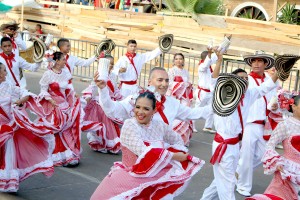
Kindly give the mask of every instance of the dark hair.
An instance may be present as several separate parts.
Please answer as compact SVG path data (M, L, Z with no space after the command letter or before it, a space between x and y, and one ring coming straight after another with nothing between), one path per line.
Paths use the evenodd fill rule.
M7 41L11 42L11 39L8 37L3 37L1 40L1 47L3 43L3 42L7 42Z
M150 100L152 100L152 108L155 109L156 105L156 99L153 93L151 92L146 91L146 92L141 93L137 98L136 101L137 103L138 99L142 98L146 98Z
M110 58L114 59L114 57L112 55L108 54L107 54L103 57L106 58Z
M41 24L37 24L36 26L38 26L41 30L42 28Z
M201 54L201 60L205 60L206 56L207 58L208 52L209 51L203 51Z
M174 55L174 59L175 61L175 57L179 55L182 56L182 57L184 61L184 55L181 53L175 53Z
M292 99L294 99L294 103L297 107L299 105L300 101L300 95L296 95L298 96L293 96ZM292 104L291 106L290 104L289 109L288 111L293 113Z
M53 55L53 60L55 61L59 60L63 57L63 53L59 52L55 52Z
M251 65L253 61L253 60L258 59L262 59L264 62L265 63L269 62L265 59L263 58L258 58L260 57L256 58L252 58L250 61Z
M246 73L247 75L247 72L243 69L239 68L235 70L230 73L237 75L239 73Z
M70 43L69 42L69 40L65 38L61 38L57 41L57 45L59 48L66 42Z
M137 44L136 40L130 39L132 40L128 40L127 45L132 44Z
M155 67L151 69L149 75L149 79L151 79L151 77L154 71L161 70L162 71L166 71L164 68L160 67Z
M3 65L4 67L3 63L0 62L0 71L2 68Z

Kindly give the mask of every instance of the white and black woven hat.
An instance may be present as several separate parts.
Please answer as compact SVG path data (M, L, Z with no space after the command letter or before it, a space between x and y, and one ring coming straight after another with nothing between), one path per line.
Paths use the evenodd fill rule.
M284 55L280 55L276 57L275 62L275 68L277 72L278 78L282 81L283 81L287 80L290 74L290 72L294 65L300 58L300 56L294 55L290 55L286 54Z
M47 49L46 45L42 40L37 37L32 37L33 44L34 50L34 62L39 63L37 62L42 62L46 51Z
M19 29L19 24L15 22L17 21L14 20L7 20L3 22L0 27L0 31L2 31L6 29L8 27L15 27L16 30Z
M109 54L113 51L115 47L115 43L110 39L105 39L101 41L97 47L95 52L96 56L96 57L100 57L98 56L102 53L101 52L105 51L105 54Z
M256 52L252 55L246 55L244 56L244 60L250 67L253 60L254 59L258 58L262 58L262 59L266 60L267 64L265 68L265 70L270 69L272 66L273 68L274 62L275 60L273 56L265 53L264 51L260 50L258 51L254 51Z
M159 40L159 46L160 50L164 53L166 53L171 49L173 42L174 38L173 40L174 37L173 34L165 34L167 35L163 35L158 38Z
M245 80L234 74L224 73L222 73L218 78L216 84L213 96L213 99L212 104L214 113L215 113L220 116L228 116L232 114L234 112L237 107L240 100L245 92L246 91L248 82Z

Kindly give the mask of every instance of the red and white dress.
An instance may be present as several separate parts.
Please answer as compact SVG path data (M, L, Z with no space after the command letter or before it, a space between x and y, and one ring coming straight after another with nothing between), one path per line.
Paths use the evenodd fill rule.
M66 165L70 164L73 165L78 164L80 159L80 136L81 132L80 127L80 113L81 107L79 99L75 97L75 92L71 83L72 76L68 71L62 70L60 74L56 73L52 70L47 70L43 75L40 81L41 88L41 92L39 96L42 105L44 109L47 113L45 117L49 124L48 128L54 132L55 140L55 148L53 152L52 157L55 166ZM56 102L57 106L53 106L48 100L52 99Z
M38 104L37 97L25 90L20 89L19 87L13 86L7 81L4 82L0 83L0 164L0 192L16 192L19 188L19 183L34 174L42 172L47 176L51 176L54 172L52 158L51 160L51 155L54 145L53 137L50 131L43 126L42 122L31 123L25 108L39 115L44 112ZM21 107L12 104L18 99L30 95L30 99Z
M300 135L300 120L293 117L290 117L283 122L279 123L273 133L266 147L266 152L262 158L264 169L264 173L268 175L274 174L274 177L264 194L258 194L251 197L247 199L251 200L255 199L262 200L296 200L300 199ZM275 146L281 142L283 143L284 151L283 155L278 154L275 150ZM280 171L277 170L278 166L282 166L284 170Z
M187 151L180 136L171 130L164 122L160 121L152 120L148 126L142 125L137 122L134 117L125 121L121 131L122 157L122 162L116 162L109 173L100 184L92 196L90 200L109 199L161 199L166 198L171 199L179 194L184 190L192 176L196 174L204 164L204 160L197 164L188 161L180 162L172 160L172 152Z
M192 85L189 81L189 72L185 69L181 69L176 66L172 67L168 72L170 80L170 84L169 88L168 95L173 96L180 101L180 103L186 106L190 107L193 99L193 90ZM176 119L173 122L173 130L179 134L182 138L184 142L185 145L188 145L193 132L193 126L192 121L183 121Z
M119 125L123 124L121 120L108 118L99 104L97 92L98 87L92 82L89 87L82 91L83 95L83 98L91 98L91 99L84 108L85 115L83 119L83 124L82 131L88 131L87 136L89 142L89 146L95 151L99 151L104 152L108 150L112 153L118 153L120 150L120 130ZM109 89L109 95L113 101L121 100L122 96L119 91L115 82L112 74L111 73L107 82L107 85ZM92 127L93 126L96 128L91 129L88 127ZM99 127L96 127L97 122Z

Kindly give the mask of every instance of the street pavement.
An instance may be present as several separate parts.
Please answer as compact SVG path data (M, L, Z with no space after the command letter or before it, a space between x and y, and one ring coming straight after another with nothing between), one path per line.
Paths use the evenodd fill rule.
M73 168L57 167L56 166L54 176L47 178L41 174L38 174L30 177L21 183L18 193L0 193L0 200L88 200L103 178L106 176L114 162L121 160L121 155L102 154L102 153L92 151L89 147L87 143L86 133L82 133L82 158L79 166ZM200 172L194 176L186 190L179 196L175 199L182 200L193 200L200 199L205 188L209 186L213 179L213 170L212 166L209 162L211 155L212 142L214 135L202 131L203 125L203 121L201 120L196 121L196 126L199 132L194 134L190 143L189 149L191 154L205 160L206 163ZM263 174L263 167L258 167L254 173L254 180L252 193L262 193L266 188L270 182L272 177ZM39 72L25 72L28 88L31 92L38 94L40 91L39 81L43 72L41 69ZM82 90L88 86L89 82L84 82L75 77L73 80L74 87L79 95ZM239 200L245 199L236 192L236 199Z

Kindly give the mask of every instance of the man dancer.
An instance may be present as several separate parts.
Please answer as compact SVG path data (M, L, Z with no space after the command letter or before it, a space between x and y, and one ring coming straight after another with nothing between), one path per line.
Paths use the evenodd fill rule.
M137 42L134 40L129 40L127 44L127 52L124 56L120 57L114 67L113 73L117 75L120 81L120 89L121 93L124 98L137 92L138 90L137 80L140 73L144 64L149 61L160 55L162 53L158 47L154 50L150 52L140 54L136 52L137 46Z
M208 104L211 96L212 95L210 91L211 79L212 73L213 71L211 65L215 63L218 59L218 58L215 53L212 53L212 48L208 48L208 51L203 51L201 54L201 60L199 64L198 71L199 80L198 81L198 87L196 93L197 94L196 99L195 107L202 107ZM211 133L215 133L216 131L212 129L213 125L213 114L212 112L208 114L203 130L204 131Z
M267 105L269 101L272 97L276 95L276 88L264 96L256 100L249 109L250 111L246 121L239 162L238 163L237 174L238 178L237 187L237 192L244 196L251 196L250 192L252 187L253 171L254 168L261 164L261 159L265 151L265 140L263 139L265 119L268 114ZM249 55L244 57L244 61L250 66L252 71L249 75L249 88L260 86L264 82L268 81L270 77L265 76L264 71L272 67L274 63L274 59L273 56L265 54L263 51L256 51L254 55Z

